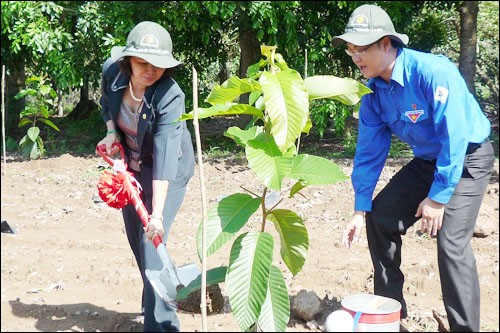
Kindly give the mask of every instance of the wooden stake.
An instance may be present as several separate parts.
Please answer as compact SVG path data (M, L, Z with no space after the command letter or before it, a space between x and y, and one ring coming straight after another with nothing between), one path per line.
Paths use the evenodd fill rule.
M2 115L2 140L3 146L2 144L3 150L4 167L2 170L2 174L5 174L6 170L6 153L5 132L5 108L4 106L5 102L4 98L5 84L5 65L3 65L2 68L2 111L1 109Z
M202 156L201 142L198 119L198 88L197 71L193 66L193 122L195 133L198 161L200 184L200 188L202 204L202 259L201 282L201 293L200 298L201 300L200 305L202 317L202 332L207 332L207 315L206 306L207 302L206 283L206 228L204 223L206 215L206 204L205 193L204 178Z

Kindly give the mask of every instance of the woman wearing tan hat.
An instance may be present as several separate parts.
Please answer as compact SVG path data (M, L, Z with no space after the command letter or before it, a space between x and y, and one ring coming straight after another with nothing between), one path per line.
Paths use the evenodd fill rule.
M157 23L145 21L137 24L129 34L126 46L113 48L109 59L103 64L101 114L107 128L107 134L97 145L105 145L107 154L111 156L116 153L113 143L119 142L123 145L129 170L141 184L144 204L150 214L149 223L145 231L135 208L130 204L122 209L127 236L142 276L144 285L143 289L144 331L179 331L179 323L175 307L161 299L154 291L145 274L146 269L162 270L162 263L151 240L156 233L166 242L171 226L185 196L187 183L194 173L194 152L190 133L185 123L176 121L185 111L185 95L172 77L173 70L182 64L172 56L172 40L167 30Z
M480 293L476 262L470 243L481 203L492 172L494 157L493 148L488 138L491 126L455 65L446 57L403 48L409 41L408 36L396 32L389 16L383 9L374 5L362 5L353 12L343 34L334 38L333 44L345 43L346 51L368 82L373 93L363 96L359 113L359 130L352 179L355 196L354 216L343 231L342 242L347 248L359 237L366 220L366 233L374 270L374 293L399 300L402 305L402 319L408 315L403 295L404 275L400 268L401 260L402 236L421 218L421 231L437 237L438 261L443 298L451 331L479 331ZM372 199L376 185L386 160L393 134L411 147L415 157L395 175L387 185Z

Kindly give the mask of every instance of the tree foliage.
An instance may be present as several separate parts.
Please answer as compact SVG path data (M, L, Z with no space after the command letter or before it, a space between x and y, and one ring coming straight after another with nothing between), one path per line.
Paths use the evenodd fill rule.
M308 154L299 154L298 139L302 133L309 132L311 125L309 108L311 99L333 99L348 105L359 103L361 97L372 91L353 79L336 77L331 75L313 76L303 79L297 71L289 67L280 54L276 52L277 47L261 45L263 59L249 68L248 77L242 78L233 76L222 84L214 87L207 99L210 107L192 111L184 115L180 120L193 119L199 110L199 119L239 114L248 114L254 119L245 130L235 127L228 128L225 134L244 149L248 165L262 184L262 195L252 192L231 194L219 201L208 213L198 228L197 243L199 257L203 259L202 224L207 225L207 256L211 255L235 238L231 249L229 263L226 269L215 268L206 273L214 283L225 282L233 314L242 331L285 331L290 315L288 290L281 269L273 260L275 246L273 236L266 231L266 225L272 224L279 235L281 258L287 269L294 275L301 271L306 259L309 242L304 218L291 210L278 208L286 197L292 197L308 186L332 184L346 179L339 167L328 159ZM179 292L178 298L185 298L187 294L199 289L201 279L197 279ZM250 94L249 104L235 102L241 94ZM258 220L251 218L256 215L261 220L256 230L252 230ZM292 180L292 186L287 186L287 180Z
M340 47L331 47L332 36L341 34L352 11L365 2L357 1L107 1L2 1L2 62L7 68L7 116L17 118L24 106L14 104L13 98L24 86L25 76L46 76L60 96L95 99L99 98L101 65L109 55L112 46L125 44L127 35L134 25L143 20L155 21L165 26L172 36L175 55L186 64L175 77L185 92L191 91L190 67L196 67L200 75L202 97L207 96L212 87L233 75L243 76L248 66L257 60L260 44L277 45L291 67L299 69L302 76L330 74L362 80L361 74ZM459 57L459 20L458 9L462 1L437 2L433 1L379 1L374 3L386 9L393 20L396 30L409 34L411 48L444 53L457 62ZM476 81L476 91L480 101L491 109L498 109L498 2L480 0L478 19L478 51ZM191 96L187 93L187 107L191 106ZM248 45L248 35L254 39ZM7 120L7 131L12 123ZM328 106L325 110L337 110ZM92 93L85 95L87 89Z

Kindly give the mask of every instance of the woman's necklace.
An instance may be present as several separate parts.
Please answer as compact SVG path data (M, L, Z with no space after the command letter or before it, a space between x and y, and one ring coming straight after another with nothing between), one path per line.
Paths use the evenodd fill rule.
M144 98L139 98L135 97L133 91L131 81L129 81L129 88L130 94L133 100L137 102L141 102L143 99Z

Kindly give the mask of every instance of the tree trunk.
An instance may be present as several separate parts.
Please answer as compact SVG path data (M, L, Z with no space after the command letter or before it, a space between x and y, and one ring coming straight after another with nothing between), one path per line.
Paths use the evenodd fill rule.
M461 7L459 7L460 19L460 36L459 34L460 44L459 69L465 80L468 88L471 93L475 95L475 86L474 84L475 80L477 56L476 52L477 42L477 18L479 9L478 6L478 1L463 1Z
M229 64L227 61L222 64L221 64L219 73L218 74L219 83L222 84L229 78Z
M246 77L248 67L258 62L260 59L261 54L260 49L260 43L256 36L256 32L252 30L240 31L239 38L239 43L241 52L240 57L239 76L242 78Z
M62 91L58 89L57 92L57 103L58 117L63 117L64 115L64 108L62 102L63 104L63 95Z
M247 71L248 67L258 62L260 59L261 54L260 49L260 43L256 36L256 32L250 29L244 31L240 26L239 39L239 43L241 52L240 55L239 78L245 78L247 75ZM246 115L241 115L239 118L238 125L240 128L244 128L250 120L252 116ZM248 103L249 99L249 94L243 94L240 98L240 103Z
M79 119L79 120L87 118L90 115L91 111L97 108L97 106L94 102L89 99L89 84L88 79L86 75L84 75L84 81L82 86L80 89L80 100L75 107L73 111L69 113L68 118L71 119Z

